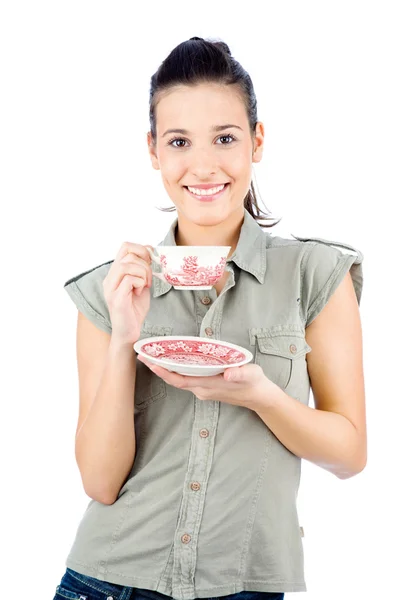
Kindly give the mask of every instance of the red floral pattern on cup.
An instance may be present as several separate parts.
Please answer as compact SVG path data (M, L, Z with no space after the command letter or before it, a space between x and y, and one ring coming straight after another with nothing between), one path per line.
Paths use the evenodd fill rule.
M158 341L145 344L142 348L142 352L152 357L163 360L166 359L173 362L187 365L229 365L241 362L246 358L244 353L219 343L215 342L204 342L183 340L169 341Z
M198 256L188 256L183 258L183 263L179 270L168 270L166 255L160 255L160 258L164 276L168 283L174 286L197 286L214 285L221 277L225 268L227 260L225 257L221 257L217 267L209 266L199 266L198 261Z

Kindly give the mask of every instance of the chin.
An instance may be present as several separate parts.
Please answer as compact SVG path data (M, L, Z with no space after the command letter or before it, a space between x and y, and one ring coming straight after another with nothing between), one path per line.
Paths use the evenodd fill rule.
M215 207L210 207L205 210L191 210L185 211L186 219L199 226L214 226L218 225L226 220L230 215L232 211L226 208L221 210L215 210Z

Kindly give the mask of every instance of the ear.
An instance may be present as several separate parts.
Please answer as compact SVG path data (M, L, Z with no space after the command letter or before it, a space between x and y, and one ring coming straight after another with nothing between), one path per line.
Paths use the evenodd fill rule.
M158 170L160 169L155 147L155 144L150 131L147 134L147 140L148 148L152 165L154 169Z
M262 158L264 146L264 126L262 122L257 122L256 126L256 130L254 134L253 141L253 150L252 161L256 163L260 162Z

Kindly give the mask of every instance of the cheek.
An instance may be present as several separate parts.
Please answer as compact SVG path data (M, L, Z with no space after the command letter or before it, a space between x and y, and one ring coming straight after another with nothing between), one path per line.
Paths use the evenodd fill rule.
M238 179L251 177L251 170L252 166L251 159L251 155L245 151L241 151L239 152L231 153L230 156L227 156L226 167L227 172L231 174L235 179Z
M252 173L251 162L249 165L248 160L245 161L238 158L230 163L230 170L226 171L231 175L237 186L238 191L247 189L250 185L252 177Z
M159 160L160 168L162 176L165 182L172 184L178 182L182 177L185 171L183 161L177 161L172 159L167 156L160 155Z

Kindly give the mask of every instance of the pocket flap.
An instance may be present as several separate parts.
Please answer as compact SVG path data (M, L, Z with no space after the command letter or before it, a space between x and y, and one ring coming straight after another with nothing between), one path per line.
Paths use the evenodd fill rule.
M303 337L296 336L291 333L287 335L282 334L276 335L267 335L264 333L256 333L255 336L257 340L258 348L261 353L270 354L285 357L291 359L295 359L311 351L311 347L307 343Z

